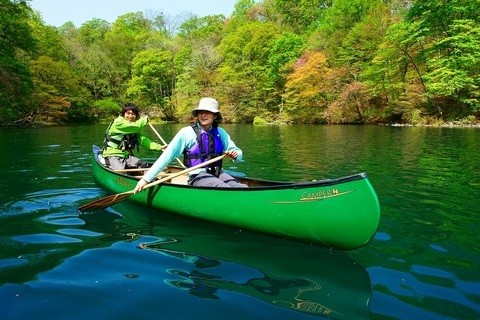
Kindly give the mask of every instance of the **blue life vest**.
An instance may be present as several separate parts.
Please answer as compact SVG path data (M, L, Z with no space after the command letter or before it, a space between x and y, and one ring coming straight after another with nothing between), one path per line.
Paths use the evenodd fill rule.
M214 158L223 154L224 149L217 126L208 131L203 130L198 123L196 123L191 125L197 136L197 142L188 150L184 150L184 162L187 167L191 167L202 163L210 159ZM218 176L222 167L222 159L206 167L208 173Z

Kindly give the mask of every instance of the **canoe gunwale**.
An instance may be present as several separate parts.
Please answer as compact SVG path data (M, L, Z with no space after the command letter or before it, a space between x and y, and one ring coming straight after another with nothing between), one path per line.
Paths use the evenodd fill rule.
M238 191L240 190L244 192L252 191L265 190L292 189L296 189L309 188L322 186L330 186L369 178L365 172L355 174L332 179L327 179L307 181L290 182L261 179L246 177L235 177L246 182L251 182L253 185L248 188L221 188L225 191ZM138 180L127 173L117 172L107 167L100 162L98 156L102 150L99 146L93 145L93 151L97 165L104 170L109 172L114 175L120 176L126 179L132 180ZM170 187L198 189L200 190L219 189L214 187L200 187L188 185L171 183L164 183ZM171 168L181 170L185 169L180 167L170 165L166 168Z

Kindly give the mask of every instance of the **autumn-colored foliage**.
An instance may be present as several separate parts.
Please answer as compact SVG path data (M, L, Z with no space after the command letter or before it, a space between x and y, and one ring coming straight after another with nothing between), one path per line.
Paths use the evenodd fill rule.
M146 16L140 12L127 13L118 17L113 23L95 18L78 27L69 22L60 27L46 26L40 15L29 8L28 1L0 0L0 103L5 107L0 116L0 124L40 121L54 123L98 121L111 116L112 109L127 102L135 102L151 115L159 119L171 121L187 121L191 110L201 96L214 96L220 101L225 122L252 123L257 116L270 122L301 123L384 123L400 122L414 124L476 118L480 113L480 19L476 1L456 0L450 5L432 0L407 1L355 0L310 1L262 0L238 0L230 17L215 15L200 17L189 14L173 17L163 13Z

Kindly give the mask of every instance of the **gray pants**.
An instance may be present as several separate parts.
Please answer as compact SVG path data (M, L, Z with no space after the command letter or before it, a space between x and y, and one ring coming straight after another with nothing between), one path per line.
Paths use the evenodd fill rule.
M105 159L106 163L111 169L115 170L119 170L133 168L140 168L145 167L146 164L138 158L134 156L130 156L126 158L119 157L115 156L110 156Z
M228 188L232 187L239 188L247 188L248 186L239 182L235 178L228 174L223 172L217 177L209 173L202 172L190 178L188 182L190 185L208 187L221 187Z

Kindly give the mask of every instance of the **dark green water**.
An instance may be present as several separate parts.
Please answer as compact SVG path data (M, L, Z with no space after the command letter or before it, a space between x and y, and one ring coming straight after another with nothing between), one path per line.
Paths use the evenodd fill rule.
M125 201L106 210L85 214L78 213L78 206L109 194L92 183L89 157L92 144L101 142L105 126L88 126L20 129L0 128L1 145L0 256L0 319L312 319L316 318L351 319L480 319L480 245L479 224L480 200L480 129L399 128L370 126L267 126L227 125L227 129L245 154L245 162L229 168L255 177L278 180L305 180L336 177L366 171L378 195L382 211L381 223L375 238L363 249L341 252L167 215ZM168 142L180 125L157 125L158 129ZM142 151L141 156L155 158L155 153Z

